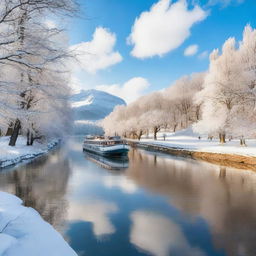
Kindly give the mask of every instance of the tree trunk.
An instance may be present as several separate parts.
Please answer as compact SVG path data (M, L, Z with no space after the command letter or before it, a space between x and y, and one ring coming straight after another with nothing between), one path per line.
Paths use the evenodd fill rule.
M11 137L10 136L9 146L15 146L16 144L16 143L19 133L21 126L20 121L17 119L15 122L15 123Z
M157 136L158 128L156 127L154 127L154 140L157 140Z
M32 134L28 129L27 134L27 146L32 146L35 139L37 139L33 136L33 132Z
M20 45L20 49L22 52L23 48L25 33L25 26L24 26L27 16L26 9L21 17L19 24L19 33ZM16 119L14 126L13 131L10 138L9 145L10 146L15 146L16 144L17 139L19 134L19 132L21 128L21 124L19 119ZM23 71L21 71L21 84L23 83L24 77ZM21 104L21 108L24 108L23 103ZM24 98L25 95L20 95ZM23 59L21 58L23 57L19 56L20 59Z
M196 108L196 121L199 121L200 119L200 115L201 105L197 105Z
M213 136L212 135L208 135L208 140L212 141L213 140Z
M177 124L175 124L173 128L173 132L175 133L176 132Z
M30 146L32 146L34 141L34 139L35 139L33 134L31 134L30 139Z
M245 138L243 137L241 138L240 139L240 145L243 146L247 146L246 143Z
M138 135L138 140L140 141L143 134L143 132L141 130Z
M31 144L31 134L29 130L27 132L27 146L30 146Z
M220 143L222 144L226 143L226 134L224 133L220 133L219 135Z

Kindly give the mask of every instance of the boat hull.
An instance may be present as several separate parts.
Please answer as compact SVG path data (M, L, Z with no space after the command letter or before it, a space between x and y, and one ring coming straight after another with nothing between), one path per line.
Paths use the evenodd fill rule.
M129 150L129 147L126 145L120 145L108 147L102 147L104 148L96 147L92 147L85 144L83 147L83 150L89 152L97 154L103 156L118 156L127 155Z

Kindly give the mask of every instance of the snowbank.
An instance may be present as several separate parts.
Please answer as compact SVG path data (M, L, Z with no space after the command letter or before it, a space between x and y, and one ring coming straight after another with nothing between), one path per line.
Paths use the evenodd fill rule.
M213 153L226 154L246 156L256 157L256 140L246 140L247 147L240 146L239 140L235 140L229 141L225 144L220 144L218 139L214 139L210 142L204 135L199 141L198 134L193 133L192 129L190 128L185 130L179 131L175 133L168 133L162 132L158 134L158 140L154 141L151 134L148 139L144 136L140 142L153 145L157 145L172 148L179 149L183 149L191 151ZM165 133L166 139L164 142L163 136Z
M52 228L52 226L45 222L35 210L22 206L22 201L18 198L12 195L0 191L0 255L11 256L24 256L29 255L46 256L75 256L76 254L63 239L59 233Z
M33 146L26 146L26 138L24 137L19 136L15 147L8 146L9 141L9 137L0 137L0 168L6 167L20 162L26 160L34 158L45 153L46 153L57 144L58 144L58 140L52 140L50 143L46 144L42 144L36 141L35 141Z

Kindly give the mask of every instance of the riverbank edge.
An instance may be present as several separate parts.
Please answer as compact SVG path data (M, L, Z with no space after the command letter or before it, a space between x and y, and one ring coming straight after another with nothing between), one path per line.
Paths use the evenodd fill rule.
M234 154L216 153L208 152L195 151L181 148L163 146L150 143L143 143L143 142L127 140L127 144L131 146L136 148L136 147L152 151L157 151L165 153L172 155L184 157L188 157L195 160L202 160L214 164L216 164L228 167L232 167L236 168L256 171L256 157L247 156Z
M23 200L19 198L15 195L0 191L0 214L1 218L0 225L0 234L1 238L0 249L0 255L55 255L78 256L76 253L64 239L60 233L49 223L45 221L39 213L33 208L25 206Z
M25 154L16 158L4 160L0 161L0 170L9 167L14 166L21 163L25 161L31 161L38 157L42 156L47 154L57 146L60 144L61 140L62 139L53 139L53 140L47 143L46 148L47 146L46 150L43 150L40 152L35 153L31 154Z

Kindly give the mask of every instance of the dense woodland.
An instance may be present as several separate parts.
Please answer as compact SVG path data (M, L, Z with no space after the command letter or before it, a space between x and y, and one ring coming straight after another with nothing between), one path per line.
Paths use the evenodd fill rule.
M78 9L78 6L74 0L0 0L0 129L1 135L10 135L10 140L9 145L15 146L17 138L20 134L27 136L27 145L32 145L35 139L43 139L49 137L59 136L65 132L68 128L68 124L67 120L70 116L70 111L68 101L70 91L68 86L69 80L69 74L68 69L65 64L68 58L72 57L70 52L68 52L68 43L62 26L55 26L53 22L64 16L74 16Z
M151 132L154 134L154 139L157 139L157 134L162 128L172 132L192 126L194 131L207 136L210 138L218 137L222 143L225 143L227 138L239 138L242 145L245 145L245 138L256 138L256 132L256 30L247 25L244 30L242 41L238 43L234 38L230 38L223 44L221 52L216 48L210 55L210 59L209 70L203 73L196 73L189 76L182 77L169 87L162 91L152 93L142 97L127 106L118 106L102 123L107 135L117 134L122 136L140 139L142 135Z

